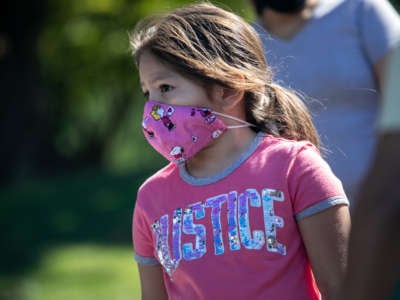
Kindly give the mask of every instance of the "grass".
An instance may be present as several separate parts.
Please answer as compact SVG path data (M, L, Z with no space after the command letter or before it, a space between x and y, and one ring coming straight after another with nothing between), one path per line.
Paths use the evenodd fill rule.
M140 289L137 269L133 259L131 246L103 246L91 244L82 245L78 244L70 244L49 249L41 258L34 270L18 278L0 277L0 299L30 300L110 300L140 299Z
M95 300L110 300L139 299L139 284L137 272L133 257L131 234L132 215L137 188L149 174L149 169L122 175L113 175L96 170L90 170L48 178L36 178L5 187L0 188L0 226L2 230L0 237L0 299L11 300Z

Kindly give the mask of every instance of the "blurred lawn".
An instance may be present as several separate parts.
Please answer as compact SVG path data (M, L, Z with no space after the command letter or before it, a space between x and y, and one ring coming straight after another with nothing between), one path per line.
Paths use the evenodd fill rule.
M140 289L138 275L131 247L125 246L109 246L72 244L49 249L42 257L35 268L30 272L18 278L0 277L0 299L37 300L111 300L132 300L140 299Z
M98 170L84 171L46 178L28 180L0 189L0 227L3 231L0 235L0 299L13 300L103 300L139 299L139 281L133 257L131 234L131 221L137 188L152 170L143 170L123 175L112 175Z

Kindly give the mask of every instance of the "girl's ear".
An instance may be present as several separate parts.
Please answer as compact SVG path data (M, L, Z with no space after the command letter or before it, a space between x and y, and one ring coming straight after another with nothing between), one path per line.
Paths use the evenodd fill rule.
M225 87L219 86L218 85L213 87L212 91L213 95L213 98L219 108L220 113L221 112L230 112L237 109L238 106L241 106L241 102L244 96L245 91L242 91Z

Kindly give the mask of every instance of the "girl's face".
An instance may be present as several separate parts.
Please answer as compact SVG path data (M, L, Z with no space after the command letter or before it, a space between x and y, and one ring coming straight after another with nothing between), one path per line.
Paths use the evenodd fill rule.
M139 72L142 90L145 95L146 99L166 103L172 105L180 105L213 108L210 98L211 93L207 94L206 89L202 86L189 79L184 77L171 68L166 64L164 64L148 51L146 51L141 54L139 65Z

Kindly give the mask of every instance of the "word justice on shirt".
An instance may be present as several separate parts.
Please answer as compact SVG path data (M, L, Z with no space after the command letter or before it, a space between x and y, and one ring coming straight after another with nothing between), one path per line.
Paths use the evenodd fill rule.
M283 219L274 213L274 201L284 202L284 197L282 191L264 188L260 193L255 189L247 189L242 193L232 191L226 194L221 194L207 199L203 202L197 202L184 209L178 208L172 212L172 223L168 214L164 215L151 225L156 238L156 250L159 261L169 275L176 270L182 258L187 261L199 259L207 252L206 237L206 227L202 224L196 224L195 221L206 217L207 210L210 214L213 231L213 246L215 255L222 255L225 251L225 246L223 242L223 234L228 234L229 250L234 251L242 248L260 250L265 247L266 251L286 255L286 247L277 241L276 228L285 226ZM264 223L264 230L251 230L249 218L249 206L262 208ZM185 243L181 245L183 235L194 235L195 244ZM223 233L221 220L227 220L228 233ZM172 232L172 251L170 251L168 239L169 232ZM221 213L226 213L226 218L221 218ZM223 205L227 205L227 209L222 209ZM172 224L172 230L168 227Z

